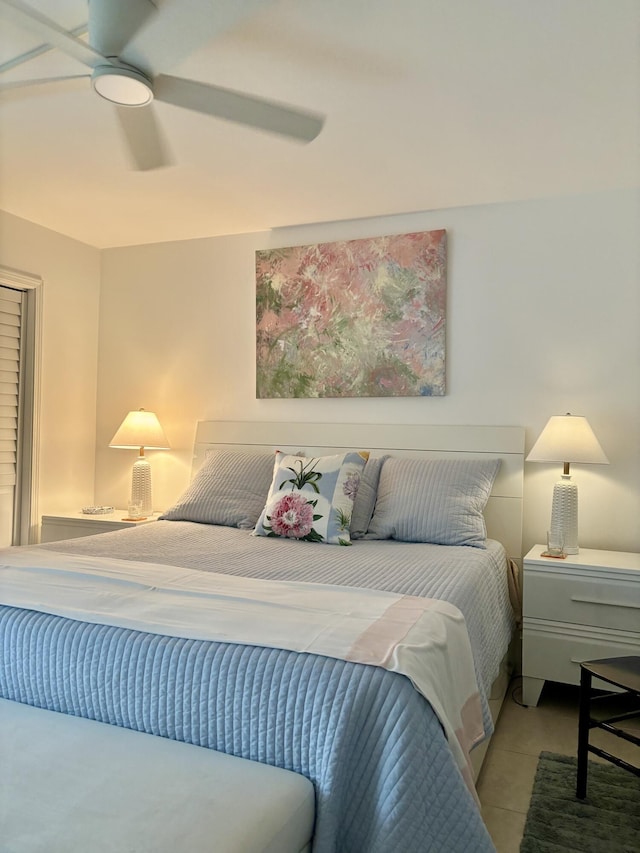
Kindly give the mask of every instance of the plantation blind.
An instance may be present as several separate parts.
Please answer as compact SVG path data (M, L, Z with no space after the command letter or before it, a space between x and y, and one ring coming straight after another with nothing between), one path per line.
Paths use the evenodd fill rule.
M0 486L15 488L18 445L19 421L19 386L21 355L21 332L23 301L23 292L0 285Z

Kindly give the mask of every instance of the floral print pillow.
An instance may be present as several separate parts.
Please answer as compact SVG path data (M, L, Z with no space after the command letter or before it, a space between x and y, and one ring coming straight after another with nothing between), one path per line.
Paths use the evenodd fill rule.
M351 452L327 457L304 457L284 454L278 450L276 454L273 478L267 501L255 528L253 535L296 539L304 541L344 545L351 545L349 528L355 499L364 467L369 455L367 451Z

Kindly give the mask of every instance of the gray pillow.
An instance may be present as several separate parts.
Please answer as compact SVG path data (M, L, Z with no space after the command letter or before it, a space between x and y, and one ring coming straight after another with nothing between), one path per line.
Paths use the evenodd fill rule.
M388 455L377 457L370 457L365 466L360 482L353 509L350 530L351 539L363 538L366 533L374 511L381 469Z
M500 459L480 460L455 460L398 458L392 457L385 462L380 475L376 506L365 538L380 539L390 538L410 542L422 542L446 545L467 545L485 548L486 532L483 512L500 465Z
M226 450L212 450L207 453L205 461L189 486L174 506L161 515L160 519L189 521L248 529L253 529L264 507L272 480L275 457L274 453L255 453Z

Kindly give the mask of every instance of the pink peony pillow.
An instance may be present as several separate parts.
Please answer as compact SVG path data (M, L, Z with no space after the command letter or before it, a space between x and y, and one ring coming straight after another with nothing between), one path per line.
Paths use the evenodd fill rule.
M254 535L287 538L331 544L350 545L351 540L349 531L354 504L368 452L353 452L323 457L303 457L283 454L279 450L276 454L272 483L266 503L254 531Z

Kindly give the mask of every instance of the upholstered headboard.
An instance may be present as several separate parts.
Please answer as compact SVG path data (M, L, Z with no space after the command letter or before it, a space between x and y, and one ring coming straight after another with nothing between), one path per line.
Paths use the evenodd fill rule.
M245 421L200 421L197 425L194 449L193 472L200 467L208 449L221 447L240 450L302 452L308 455L325 455L349 449L369 450L373 456L385 454L434 458L501 458L501 466L484 513L489 537L502 542L511 558L519 561L522 555L522 521L524 442L524 428L511 426L421 425L251 422Z

